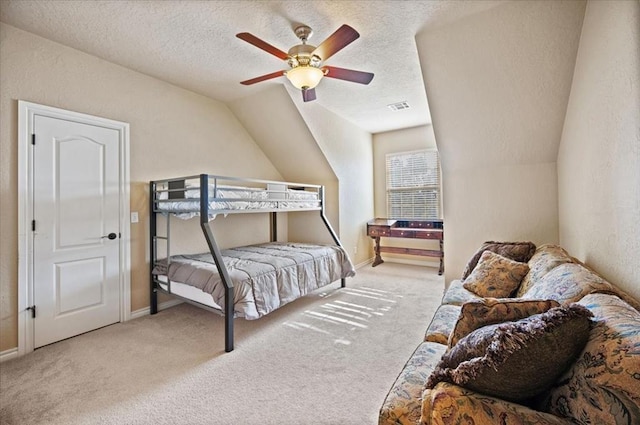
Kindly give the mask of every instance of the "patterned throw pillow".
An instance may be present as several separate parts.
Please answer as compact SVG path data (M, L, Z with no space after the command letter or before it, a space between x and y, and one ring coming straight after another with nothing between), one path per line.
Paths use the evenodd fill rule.
M479 300L467 302L463 304L459 316L455 325L449 336L448 347L451 348L461 339L475 330L484 326L511 321L515 321L523 319L536 314L540 314L545 312L552 308L560 306L559 303L553 300L538 300L506 299L487 298Z
M498 298L509 297L518 287L523 278L527 273L529 269L527 264L511 260L491 251L485 251L482 254L478 263L471 274L463 281L463 287L468 290L482 297L491 297Z
M462 339L449 351L445 353L426 383L426 388L433 388L438 382L449 382L487 395L501 398L508 401L521 401L529 399L549 389L557 379L573 362L582 350L589 337L591 311L579 304L554 308L544 313L532 316L518 321L492 325L479 328Z
M463 280L468 277L476 266L483 252L488 250L501 255L512 260L527 263L536 251L536 246L531 242L504 242L486 241L470 259L463 272L461 279Z

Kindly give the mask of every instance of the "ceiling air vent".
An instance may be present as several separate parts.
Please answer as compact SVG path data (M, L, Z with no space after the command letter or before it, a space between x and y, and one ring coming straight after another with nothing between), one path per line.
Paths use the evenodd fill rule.
M409 104L405 101L401 102L400 102L387 105L392 111L398 111L408 109L410 108Z

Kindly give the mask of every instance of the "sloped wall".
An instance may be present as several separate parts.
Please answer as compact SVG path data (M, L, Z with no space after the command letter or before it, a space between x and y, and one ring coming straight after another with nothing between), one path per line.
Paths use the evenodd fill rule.
M560 242L574 255L594 268L612 282L640 299L640 269L638 265L640 257L640 3L632 1L598 2L590 0L587 7L577 57L573 82L558 159Z
M285 179L325 185L327 190L327 216L352 260L356 264L369 260L373 254L366 234L366 221L373 217L373 196L372 135L331 112L317 102L301 102L299 90L288 89L285 85L277 85L266 89L258 95L231 102L230 107ZM312 213L289 214L288 223L289 239L330 242L330 237L319 219L314 218Z
M0 27L0 177L2 202L0 206L0 312L0 352L17 346L18 235L17 152L17 103L19 99L122 121L130 123L130 144L131 210L139 212L141 222L131 225L131 311L145 308L149 304L148 251L148 180L197 174L202 172L280 180L282 177L231 112L224 104L39 37L2 23ZM224 247L269 240L268 216L238 215L229 218L216 218L213 226L220 245ZM178 250L205 251L206 245L197 221L183 222L174 219L173 235L182 235L182 241L173 252Z
M416 37L443 173L444 218L447 230L445 240L445 272L447 281L459 277L468 259L484 240L530 240L536 243L557 243L559 239L556 160L572 78L585 4L573 1L561 2L517 1L508 3L436 28L427 28Z
M339 224L338 179L295 106L283 85L272 85L256 95L237 100L228 104L231 110L282 175L285 181L324 185L326 191L325 201L327 217L337 233L340 229ZM289 213L285 218L288 228L287 234L279 235L283 240L332 243L331 238L317 212Z
M300 113L321 150L334 171L339 183L339 203L340 207L339 224L341 242L356 265L372 259L372 251L369 239L366 233L366 222L372 218L374 213L373 176L373 151L371 134L322 106L319 102L302 102L299 91L288 87L289 93Z

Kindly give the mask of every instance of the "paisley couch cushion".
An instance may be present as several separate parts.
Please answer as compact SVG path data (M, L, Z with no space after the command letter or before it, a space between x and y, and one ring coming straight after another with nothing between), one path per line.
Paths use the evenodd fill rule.
M566 263L558 266L549 272L526 292L521 297L525 299L554 299L562 304L566 304L578 301L586 295L592 293L615 293L616 289L603 278L585 267L577 263Z
M475 267L484 251L490 251L501 255L512 260L520 262L528 262L536 250L536 246L530 242L504 242L486 241L471 258L463 271L461 279L463 280L469 276Z
M451 333L460 313L461 307L456 305L443 305L445 304L439 306L426 332L424 340L447 345Z
M515 296L520 297L533 285L543 277L547 273L554 268L561 264L574 262L574 259L566 252L568 251L557 245L545 244L538 247L528 263L530 269L523 279L519 288Z
M553 308L546 312L517 321L486 326L476 330L460 340L451 350L444 354L433 373L427 379L426 388L432 388L439 382L451 382L478 392L510 401L522 401L535 396L550 388L581 352L589 336L591 312L582 305L574 304L568 306Z
M640 312L640 302L614 284L612 284L613 288L611 294L616 296L621 299L625 302L630 305L635 309ZM574 257L574 262L581 265L589 270L595 274L599 274L595 270L588 265L575 258Z
M421 398L425 380L433 370L446 349L445 345L429 342L423 342L415 351L404 367L388 393L379 413L379 425L392 425L409 424L414 425L418 423L421 415Z
M522 279L529 270L529 266L525 263L514 261L490 251L484 251L481 256L476 266L471 273L463 282L463 287L468 290L482 297L508 297L517 289L520 284Z
M551 414L537 411L519 404L488 396L453 384L442 382L433 389L427 389L423 392L422 413L420 425L442 425L446 424L485 425L503 424L510 425L570 425L569 421Z
M481 300L469 301L462 305L459 316L450 334L448 341L448 347L451 348L461 339L473 331L484 326L510 321L520 320L535 314L543 313L551 308L558 307L559 303L553 300L527 300L507 298L498 299L494 298L487 298Z
M458 305L459 306L463 304L468 301L481 299L481 297L474 293L464 288L462 281L458 280L453 280L450 284L445 293L442 299L442 304Z
M572 418L577 424L640 424L640 313L614 295L602 294L592 294L584 297L579 303L594 312L593 328L586 346L574 364L559 380L540 407L543 410L563 417Z

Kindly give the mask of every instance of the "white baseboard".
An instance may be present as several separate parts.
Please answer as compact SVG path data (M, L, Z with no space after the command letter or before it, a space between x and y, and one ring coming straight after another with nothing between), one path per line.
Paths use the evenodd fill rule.
M158 311L172 307L179 304L183 303L183 301L179 299L174 299L167 301L158 305ZM130 314L130 319L134 319L145 316L150 314L150 307L146 307L135 311Z
M354 266L356 270L361 268L367 265L372 263L373 262L373 258L369 258L369 259Z
M15 358L19 357L18 352L18 347L10 349L0 352L0 363ZM150 314L150 306L142 309L135 311L130 314L130 320L145 316ZM183 303L183 301L178 299L173 299L158 305L158 309L161 310L169 308L179 304Z
M18 348L16 347L11 349L10 349L0 352L0 363L18 357Z

